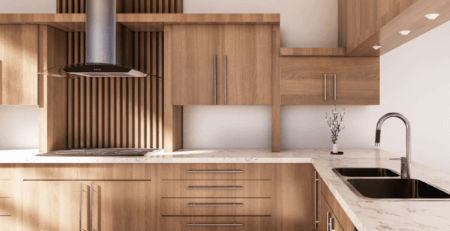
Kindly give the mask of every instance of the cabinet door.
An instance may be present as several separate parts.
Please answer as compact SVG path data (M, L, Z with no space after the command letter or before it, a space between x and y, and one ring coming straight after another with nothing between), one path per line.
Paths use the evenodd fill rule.
M371 57L357 58L350 57L348 58L330 58L329 76L334 78L334 73L336 76L336 101L332 100L338 105L380 105L380 71L379 57ZM333 85L328 88L334 96L334 79L333 80Z
M172 25L172 55L171 53L172 60L171 75L172 73L172 105L214 105L214 56L217 56L217 67L220 60L222 48L219 34L222 27L218 25Z
M0 25L0 105L38 105L38 25Z
M87 183L83 183L71 181L27 181L23 182L24 189L22 214L23 218L22 223L22 230L39 231L58 231L65 230L69 231L88 230L89 206L89 188Z
M224 79L218 83L219 91L219 100L220 104L225 103L225 99L227 105L271 105L272 65L272 25L224 25L224 56L226 56L226 81L225 79L225 73L221 74Z
M310 57L306 58L292 57L283 57L280 59L281 65L281 105L325 105L334 103L333 101L331 92L327 91L325 87L330 88L329 84L333 84L330 82L331 76L327 74L326 85L324 76L328 70L330 57ZM325 93L327 94L325 98Z
M156 230L156 222L153 217L156 215L156 206L152 202L154 192L151 191L151 181L99 181L92 184L92 227L94 230L117 231L131 230L135 231Z
M324 196L320 195L321 196L321 200L319 200L319 208L320 206L319 213L319 231L343 231L343 229L339 223L336 217L333 213L331 208L328 204Z

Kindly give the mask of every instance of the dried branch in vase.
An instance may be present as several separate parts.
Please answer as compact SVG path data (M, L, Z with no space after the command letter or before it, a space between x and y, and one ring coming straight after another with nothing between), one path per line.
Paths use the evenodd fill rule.
M344 111L342 114L338 112L337 113L336 105L332 111L331 117L330 115L329 117L327 112L325 117L330 130L332 134L331 136L331 140L333 144L336 144L338 140L339 133L344 129L345 129L345 126L343 126L343 120L345 116L345 108Z

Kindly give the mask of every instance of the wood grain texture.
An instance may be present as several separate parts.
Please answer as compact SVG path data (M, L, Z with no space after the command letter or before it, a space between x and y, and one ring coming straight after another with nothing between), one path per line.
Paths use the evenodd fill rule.
M224 25L223 55L227 57L227 84L226 105L271 105L272 67L272 25Z
M161 200L161 215L164 216L238 216L269 216L273 214L272 205L272 198L165 198ZM238 206L232 206L234 205L240 205ZM194 204L197 206L192 206Z
M61 149L67 149L68 145L68 112L67 103L68 83L67 79L44 76L41 90L44 96L43 105L39 107L39 148L40 152L46 152ZM38 70L41 71L57 66L63 65L67 63L67 33L54 28L46 26L39 26L39 63Z
M335 213L334 214L332 209L326 201L326 199L322 196L324 195L320 195L321 199L320 207L319 220L323 222L319 222L319 231L324 231L329 230L329 226L328 225L330 221L331 225L331 229L337 231L343 231L346 229L343 229L339 222L339 220ZM354 229L355 228L351 229L348 229L353 231ZM333 222L331 224L331 218ZM329 219L328 221L326 220Z
M271 91L272 97L272 152L280 152L281 144L281 135L280 131L281 121L281 92L280 86L281 82L280 59L280 26L274 25L272 28L272 93Z
M93 191L92 196L92 228L95 230L134 230L138 231L151 230L156 230L157 218L155 215L154 196L147 196L154 194L156 190L150 181L101 181L97 182L93 182L92 187Z
M275 164L275 173L273 193L273 213L274 225L272 230L294 231L299 230L314 230L314 200L311 198L314 198L314 167L310 164Z
M282 105L378 105L380 95L379 68L379 58L375 57L371 58L367 57L363 58L351 57L344 58L316 57L305 58L295 57L283 57L281 60L281 101ZM324 75L327 74L326 83L326 101L324 98ZM334 73L336 76L336 100L334 100Z
M0 89L0 105L38 105L38 25L0 25L0 60L2 60L1 80Z
M337 48L286 48L282 47L284 48L280 48L280 56L345 56L346 54L346 48L341 47Z
M224 231L233 230L252 231L256 230L261 231L269 231L273 229L271 229L272 219L269 217L216 217L165 217L161 218L161 231L171 231L175 230L180 231L186 231L198 229L204 231ZM187 224L242 224L242 227L188 227Z

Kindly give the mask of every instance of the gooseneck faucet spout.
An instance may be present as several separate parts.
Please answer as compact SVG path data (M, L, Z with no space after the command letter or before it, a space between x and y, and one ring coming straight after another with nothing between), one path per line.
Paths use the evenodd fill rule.
M411 127L410 123L406 117L399 113L389 113L381 117L377 124L376 129L376 136L375 145L380 147L381 127L385 120L392 117L396 117L400 119L405 123L406 129L406 158L404 157L400 158L401 162L401 178L404 179L410 179L411 177L411 139ZM396 159L390 159L393 160L398 160Z

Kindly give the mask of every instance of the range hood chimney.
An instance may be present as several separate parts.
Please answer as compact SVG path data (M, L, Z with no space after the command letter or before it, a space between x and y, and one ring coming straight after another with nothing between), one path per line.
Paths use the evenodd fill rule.
M74 75L92 77L146 77L148 74L126 67L120 66L116 64L116 0L86 0L86 63L71 64L61 67L51 69L42 74L58 77L68 77L68 75Z

